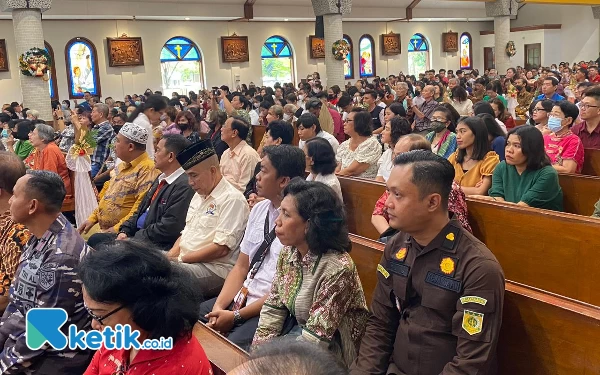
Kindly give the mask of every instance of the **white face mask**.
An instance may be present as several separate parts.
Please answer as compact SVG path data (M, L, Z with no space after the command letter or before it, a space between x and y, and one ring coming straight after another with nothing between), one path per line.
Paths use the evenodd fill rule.
M304 95L299 95L298 98L298 100L302 101L302 99L303 101L305 96Z
M319 92L322 90L318 89L314 88L316 89L313 90L315 94L321 93Z
M292 118L292 116L286 113L283 116L283 120L287 122L288 121Z

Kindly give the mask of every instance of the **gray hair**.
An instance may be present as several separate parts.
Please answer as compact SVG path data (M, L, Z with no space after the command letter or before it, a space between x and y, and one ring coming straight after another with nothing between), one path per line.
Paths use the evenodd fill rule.
M32 109L31 109L27 111L27 114L32 116L33 118L33 119L37 120L38 119L40 115L39 111Z
M405 82L398 82L397 85L398 87L408 90L409 88L408 84Z
M94 109L95 107L99 113L100 112L103 116L105 118L107 118L109 114L109 110L110 110L108 105L101 103L99 103L94 105Z
M48 125L42 124L38 124L34 127L38 132L38 136L43 142L47 144L55 140L56 138L56 134L54 128Z

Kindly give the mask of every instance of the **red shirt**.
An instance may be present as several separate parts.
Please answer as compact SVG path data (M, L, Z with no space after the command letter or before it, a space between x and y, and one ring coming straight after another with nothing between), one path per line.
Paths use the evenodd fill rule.
M197 339L193 335L188 339L182 338L178 340L172 350L140 350L125 373L127 375L170 375L174 374L181 375L211 375L213 374L211 365L203 349ZM119 365L128 359L129 351L121 350L108 350L104 347L96 352L84 375L111 375L115 373Z
M580 122L582 123L575 125L571 128L571 132L576 135L580 138L583 144L584 148L588 149L600 149L600 124L590 133L587 129L587 125L585 121Z
M596 75L593 79L589 79L590 82L596 83L600 83L600 74Z
M345 135L343 129L343 123L342 118L338 111L334 110L335 109L328 108L329 111L332 117L334 125L334 134L333 134L340 144L345 141Z
M584 148L581 139L570 132L558 138L552 133L544 136L544 140L545 150L553 165L556 164L560 164L564 160L574 160L577 164L576 173L581 173L584 161Z

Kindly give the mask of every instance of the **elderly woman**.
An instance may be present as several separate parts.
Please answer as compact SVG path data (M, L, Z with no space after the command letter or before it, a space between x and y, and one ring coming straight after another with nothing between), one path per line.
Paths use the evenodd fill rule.
M369 314L364 294L355 264L348 253L351 248L343 205L331 188L322 183L295 179L285 189L275 230L277 237L284 246L280 254L271 290L262 308L253 344L261 344L279 336L290 335L329 349L347 366L355 359Z
M360 108L355 108L349 113L347 118L344 123L344 131L350 138L342 143L338 148L336 158L338 164L336 170L337 174L343 176L352 176L373 179L376 177L378 168L377 162L382 154L381 146L376 138L372 137L373 127L370 113Z
M32 109L31 109L27 111L27 119L31 121L38 120L40 115L39 111Z
M549 157L553 167L560 173L581 173L584 161L584 147L580 138L576 135L572 133L570 129L579 115L579 110L576 105L567 101L560 101L555 104L551 111L548 121L548 128L552 133L544 135L544 147L546 152Z
M394 147L401 137L411 133L411 127L408 121L404 117L394 116L386 123L382 132L381 141L384 145L388 145L389 147L381 156L377 162L378 170L375 180L381 182L386 182L390 175L393 166L394 152ZM391 105L399 105L397 102Z
M109 349L104 346L96 352L84 375L103 375L137 373L136 368L143 368L143 374L196 374L205 375L212 374L210 362L199 342L192 334L193 327L197 320L197 307L201 300L187 277L158 250L149 248L134 241L116 241L116 242L86 256L79 265L78 276L82 283L84 306L92 320L91 328L101 331L108 327L115 329L120 325L129 325L133 331L140 332L138 341L167 339L172 338L172 346L169 350Z
M303 149L306 156L306 168L310 173L306 180L309 181L315 181L324 183L333 189L342 201L343 201L341 186L337 177L334 172L337 165L333 148L327 140L319 137L308 139Z

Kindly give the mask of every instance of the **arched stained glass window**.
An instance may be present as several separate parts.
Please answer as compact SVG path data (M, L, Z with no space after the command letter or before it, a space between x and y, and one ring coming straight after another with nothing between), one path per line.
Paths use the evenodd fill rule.
M276 82L283 83L293 82L294 71L293 60L293 54L291 46L287 40L279 36L270 36L265 42L262 47L261 53L262 67L262 80L263 85L272 87Z
M408 44L408 60L409 74L412 75L418 76L418 74L423 73L430 68L429 45L426 38L421 34L414 34L411 38Z
M47 50L52 60L51 68L48 72L47 75L49 86L49 92L51 100L58 100L58 94L56 74L55 63L55 58L53 49L48 42L44 42L45 49Z
M472 59L473 54L472 53L472 39L470 33L462 33L460 40L460 69L472 69L473 64Z
M352 40L348 35L344 34L343 39L348 43L350 47L349 50L350 52L348 53L344 62L344 74L346 79L354 79L353 60L353 44Z
M65 49L67 77L69 88L69 99L76 99L83 98L85 92L89 92L94 96L101 96L101 89L100 85L97 55L96 49L93 43L88 39L81 37L77 37L70 40L67 44Z
M360 37L359 44L359 56L360 78L367 78L376 76L375 69L376 71L375 62L375 55L374 40L370 35L366 34Z
M163 47L160 54L162 81L162 88L164 93L172 92L176 92L187 95L187 91L202 90L205 88L201 52L197 45L189 39L184 37L178 36L167 41Z

